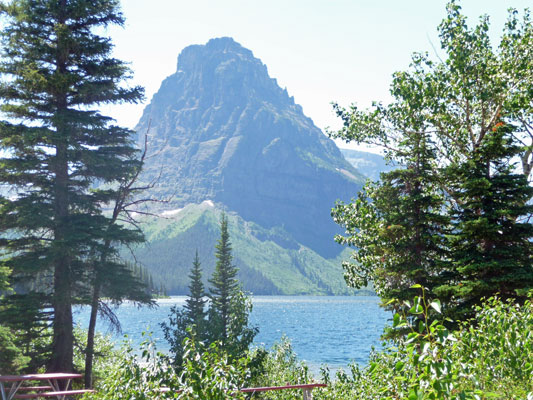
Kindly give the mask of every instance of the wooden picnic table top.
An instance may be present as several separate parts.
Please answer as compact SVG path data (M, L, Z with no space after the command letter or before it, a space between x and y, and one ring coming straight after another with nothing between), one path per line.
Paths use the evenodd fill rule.
M43 374L38 374L16 375L6 375L0 376L0 381L9 382L14 382L36 380L50 380L71 379L75 379L80 378L84 375L75 373L45 373Z

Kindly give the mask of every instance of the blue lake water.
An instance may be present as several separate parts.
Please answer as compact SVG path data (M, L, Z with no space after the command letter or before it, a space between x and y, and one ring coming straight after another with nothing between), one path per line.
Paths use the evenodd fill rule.
M367 362L372 347L380 348L380 336L391 315L379 307L379 298L371 296L337 297L289 296L253 296L253 312L250 317L251 324L258 327L259 331L254 343L269 348L284 335L289 338L299 359L306 361L312 370L317 371L320 365L327 364L334 370L346 366L353 361L362 364ZM168 351L168 344L165 340L160 326L161 322L167 321L171 306L184 305L186 296L177 296L169 299L157 300L158 307L152 309L136 307L128 302L122 305L115 311L122 325L122 334L126 334L136 347L143 340L142 332L148 330L152 331L159 350ZM87 325L89 311L87 307L75 310L75 320L83 326ZM105 323L100 323L97 329L105 334L107 330ZM118 343L123 335L115 335Z

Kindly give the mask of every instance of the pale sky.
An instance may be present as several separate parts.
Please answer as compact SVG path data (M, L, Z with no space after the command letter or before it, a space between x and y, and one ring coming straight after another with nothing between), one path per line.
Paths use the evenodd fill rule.
M145 106L160 86L162 80L176 71L177 56L184 47L193 44L204 44L211 38L229 36L251 51L267 65L270 76L277 79L281 87L285 87L319 128L340 128L340 123L334 114L330 103L334 101L346 106L355 103L363 107L369 107L373 100L390 101L389 90L392 72L408 68L411 54L416 51L427 51L434 55L433 45L439 51L437 26L445 15L445 0L273 0L267 1L247 0L122 0L122 8L127 21L124 28L109 28L108 32L115 45L115 56L130 63L135 77L130 83L145 86L147 100L141 105L119 105L102 109L105 113L115 118L122 125L134 128ZM533 6L533 0L463 0L461 4L471 26L477 23L479 15L488 14L491 18L491 32L495 45L499 40L509 7L517 8L522 13L524 8Z

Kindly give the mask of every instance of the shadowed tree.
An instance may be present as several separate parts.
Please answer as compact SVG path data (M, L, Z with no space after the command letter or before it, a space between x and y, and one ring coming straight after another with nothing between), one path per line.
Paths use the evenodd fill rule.
M205 330L206 316L206 312L205 307L207 302L205 290L202 280L202 274L201 265L198 254L198 250L196 250L192 268L189 276L190 282L189 288L190 292L189 296L184 307L186 315L190 321L190 323L196 326L197 333Z
M12 269L14 277L28 281L39 274L48 275L48 281L38 289L53 309L52 320L53 332L51 358L47 364L48 371L72 371L73 344L72 305L85 299L78 297L90 285L87 281L96 254L105 254L110 251L109 243L115 246L130 242L133 233L124 226L110 224L110 218L101 211L115 198L119 182L131 175L140 162L134 156L138 152L130 138L132 131L116 126L111 118L100 114L98 107L104 104L140 101L143 93L140 87L125 88L121 84L131 73L123 62L111 57L112 44L109 38L101 36L102 28L125 23L117 0L15 0L0 3L2 18L2 55L0 70L3 80L0 86L1 111L4 119L0 124L0 143L4 150L0 163L0 182L13 188L12 196L0 199L0 227L5 257L1 262Z

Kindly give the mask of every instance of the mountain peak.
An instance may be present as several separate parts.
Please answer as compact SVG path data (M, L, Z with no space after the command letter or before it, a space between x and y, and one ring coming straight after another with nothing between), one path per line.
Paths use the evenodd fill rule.
M218 38L214 38L209 40L205 47L213 51L236 52L240 52L252 55L251 51L243 47L240 43L236 42L233 38L229 37L222 37Z
M215 66L221 62L227 61L232 59L236 60L247 61L261 66L266 69L259 59L255 58L250 50L245 48L231 37L222 37L209 40L205 45L191 45L182 50L178 57L177 72L191 72L197 69L199 65L203 65L204 67Z
M147 107L137 127L138 132L148 132L150 136L150 149L158 157L152 157L146 162L144 176L149 179L159 176L161 184L152 191L164 196L174 193L172 208L180 208L188 204L211 200L238 214L246 220L255 222L269 229L281 226L300 243L316 250L322 255L336 256L341 249L331 238L339 230L331 219L330 210L337 199L347 200L358 190L363 179L358 173L342 156L332 140L327 138L304 114L301 107L269 75L266 66L248 50L232 39L225 37L210 40L207 44L188 46L179 55L177 72L166 79Z

